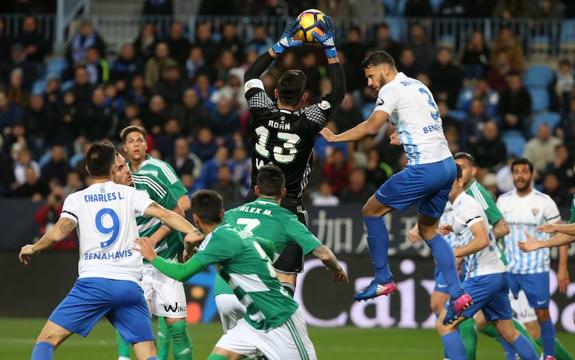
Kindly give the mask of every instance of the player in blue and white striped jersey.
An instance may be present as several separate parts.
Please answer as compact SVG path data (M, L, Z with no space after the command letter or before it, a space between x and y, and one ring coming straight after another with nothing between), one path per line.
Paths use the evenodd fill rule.
M503 214L510 228L510 234L505 237L506 254L508 259L509 283L511 290L516 298L519 290L523 290L527 297L529 304L535 311L541 330L541 337L545 359L554 359L554 348L555 330L549 314L549 303L550 299L549 284L549 278L550 262L549 249L545 248L529 253L522 252L518 243L527 240L527 233L541 240L549 239L547 234L537 233L537 227L545 223L558 223L561 219L557 205L549 196L532 188L533 166L527 159L518 159L512 163L511 168L515 189L500 196L497 202L497 206ZM566 251L560 251L560 262L566 265Z
M523 359L536 360L537 354L535 349L524 335L520 334L513 326L511 305L508 296L509 289L506 278L506 268L502 261L492 233L489 229L487 215L478 201L464 192L461 167L457 166L457 179L454 183L448 199L452 204L452 218L451 227L456 236L456 246L453 251L458 262L465 261L465 279L463 283L463 288L474 300L473 304L459 316L454 316L452 307L447 305L440 315L436 327L442 338L447 357L452 360L464 360L468 358L457 327L465 318L472 318L478 311L482 311L487 321L492 321L503 342ZM450 324L444 325L444 318L454 319Z

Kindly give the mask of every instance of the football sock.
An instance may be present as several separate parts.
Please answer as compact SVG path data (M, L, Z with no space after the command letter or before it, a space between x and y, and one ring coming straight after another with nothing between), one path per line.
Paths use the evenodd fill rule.
M573 360L573 358L569 353L564 347L560 341L556 338L554 342L555 348L554 346L555 352L555 358L558 360ZM541 344L541 338L536 341L539 346L543 346Z
M468 318L462 322L458 326L458 330L464 346L467 357L467 360L476 360L477 340L477 335L475 327L475 323L472 318Z
M463 295L464 291L461 285L455 263L455 259L453 253L453 251L444 238L439 233L433 238L425 243L431 248L432 254L436 263L444 277L448 285L449 292L451 299L456 299Z
M173 342L173 354L174 360L192 360L192 351L193 345L189 335L185 320L181 320L167 326L168 328L169 334Z
M127 343L122 337L118 331L116 329L116 335L118 352L119 360L128 359L130 359L130 352L131 344Z
M526 337L520 334L519 336L511 345L516 353L519 355L522 360L538 360L538 355L535 349Z
M389 235L383 217L364 216L363 219L367 232L367 239L369 250L371 255L373 268L376 282L380 284L385 284L391 282L392 278L391 272L389 268L388 259Z
M170 343L171 341L169 331L164 317L158 317L158 325L156 342L158 357L159 360L168 360L169 353L170 347Z
M554 325L550 319L546 321L539 322L541 330L541 340L543 348L543 352L545 356L551 355L552 357L554 354L554 350L555 330Z
M446 351L449 359L452 360L466 360L466 354L464 346L458 331L453 331L449 333L441 336L445 351Z
M31 357L31 360L51 360L53 359L54 347L53 345L47 342L40 342L36 343L33 349Z
M222 355L216 354L210 354L207 359L208 360L227 360L228 358Z
M499 343L500 343L504 350L506 360L516 360L516 354L514 349L512 345L506 342L504 339L497 335L497 339Z

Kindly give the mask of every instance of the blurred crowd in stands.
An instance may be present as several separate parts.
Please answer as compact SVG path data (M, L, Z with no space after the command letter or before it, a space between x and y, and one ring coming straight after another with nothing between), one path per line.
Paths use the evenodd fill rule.
M7 38L4 23L0 19L0 196L26 198L47 203L38 219L45 219L58 212L64 197L90 183L83 161L85 151L94 140L109 139L119 144L118 130L133 123L147 128L149 153L172 164L190 192L203 187L218 190L227 201L239 202L249 189L251 140L247 133L249 114L243 94L243 74L252 61L276 40L269 37L267 28L255 22L251 38L239 38L236 23L225 23L217 28L208 23L199 23L192 39L185 25L175 20L167 33L159 33L153 23L145 24L133 42L124 45L117 56L108 56L105 40L89 20L83 21L67 45L65 60L51 57L51 46L38 30L34 15L24 17L18 37ZM200 14L284 15L315 7L335 16L381 15L382 22L374 25L375 41L365 41L364 29L355 26L339 36L337 49L347 77L348 93L328 125L332 130L342 132L365 120L373 108L374 94L367 88L360 62L369 51L382 48L394 56L400 71L427 84L436 98L451 151L467 151L477 158L479 180L495 195L513 189L509 168L512 158L525 156L536 165L536 186L554 198L559 206L567 206L575 189L575 103L573 58L552 59L548 64L534 66L524 55L525 40L505 26L488 43L480 31L473 33L462 50L432 44L425 25L416 23L409 28L409 41L399 42L392 38L384 14L411 16L494 16L508 18L534 15L547 17L572 16L572 5L555 1L429 0L383 1L336 1L201 1ZM316 142L315 165L307 196L316 206L365 201L381 183L407 165L401 148L389 145L390 128L384 128L379 135L353 144L328 145L321 137ZM275 81L285 69L302 69L308 77L307 90L313 102L331 91L323 54L318 47L306 46L281 56L262 78L267 91L272 98ZM147 0L144 11L146 15L171 15L173 10L170 0ZM48 73L46 63L62 61L61 72ZM403 3L402 13L394 14L390 3ZM40 78L46 81L40 91L34 85Z

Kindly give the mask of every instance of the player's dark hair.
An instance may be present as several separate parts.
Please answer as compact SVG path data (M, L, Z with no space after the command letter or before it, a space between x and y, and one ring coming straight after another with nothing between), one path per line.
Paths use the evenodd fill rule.
M200 190L193 194L191 201L191 207L192 213L196 215L204 222L210 224L219 224L222 220L223 204L223 200L220 194L212 190Z
M454 159L456 160L460 159L464 159L470 162L472 166L476 166L476 161L474 157L469 153L465 152L458 152L454 155Z
M393 58L390 54L382 50L378 50L366 56L363 60L361 64L362 68L365 69L369 67L375 66L383 64L386 64L392 67L396 66Z
M266 196L272 196L276 197L281 196L283 189L285 186L285 177L281 169L277 165L273 164L267 164L258 170L257 181L256 180L259 191L259 194Z
M518 165L528 165L530 171L532 174L534 170L534 166L533 165L528 159L524 158L520 158L515 160L514 160L511 165L511 172L513 172L515 166Z
M306 75L300 70L288 70L282 74L277 83L277 87L279 94L279 100L284 104L290 106L295 106L299 104L304 93L306 87L307 79Z
M115 164L116 149L115 149L114 145L108 142L99 142L92 145L89 149L86 155L86 164L87 170L90 175L94 177L100 177L109 175L111 166Z
M120 137L122 141L122 143L125 143L128 135L133 132L139 132L145 139L147 135L147 134L146 130L142 127L134 125L132 125L123 129L120 133Z
M457 177L455 178L458 180L462 178L462 169L460 165L456 164Z

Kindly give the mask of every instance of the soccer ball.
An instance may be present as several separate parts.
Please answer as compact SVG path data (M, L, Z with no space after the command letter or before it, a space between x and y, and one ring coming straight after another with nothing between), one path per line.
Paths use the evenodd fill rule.
M313 35L314 31L323 36L323 31L319 27L319 21L326 15L319 10L313 9L309 9L302 12L297 18L299 22L300 28L294 37L297 40L301 40L305 42L315 42Z

